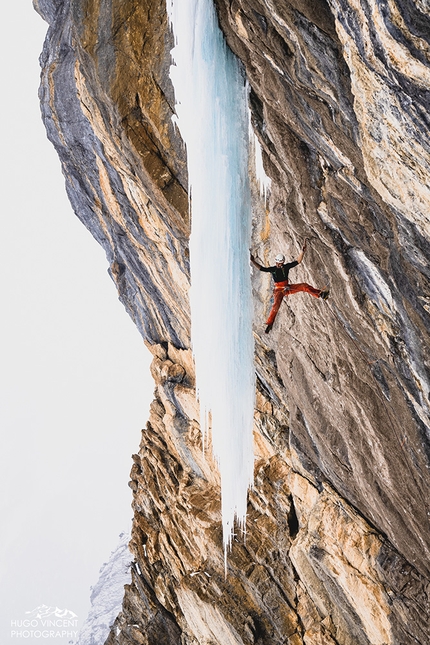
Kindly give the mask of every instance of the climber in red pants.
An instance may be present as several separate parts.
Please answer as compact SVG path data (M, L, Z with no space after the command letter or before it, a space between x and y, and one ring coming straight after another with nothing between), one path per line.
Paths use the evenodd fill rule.
M289 270L302 262L307 245L306 238L301 251L296 261L285 264L285 258L282 254L275 256L275 266L268 267L264 267L257 262L252 254L250 257L252 264L257 267L260 271L269 272L273 274L275 284L273 293L274 299L273 305L266 323L265 333L269 333L272 328L275 319L281 304L284 297L303 291L308 293L317 298L327 299L330 291L327 289L320 290L306 283L289 284L288 279Z

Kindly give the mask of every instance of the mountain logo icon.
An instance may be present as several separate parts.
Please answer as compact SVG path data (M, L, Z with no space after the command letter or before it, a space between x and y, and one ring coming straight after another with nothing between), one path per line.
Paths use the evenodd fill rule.
M56 607L44 605L39 605L35 610L24 612L29 616L33 618L40 619L44 619L53 616L57 618L66 619L73 619L77 618L77 614L70 610L66 609L63 610Z

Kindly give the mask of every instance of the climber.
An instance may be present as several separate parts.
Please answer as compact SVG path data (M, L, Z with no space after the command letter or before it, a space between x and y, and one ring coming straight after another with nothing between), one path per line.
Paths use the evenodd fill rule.
M305 239L301 252L295 261L285 264L285 259L284 255L280 254L275 257L275 266L268 267L264 267L257 262L252 254L250 255L251 263L261 271L272 273L275 284L273 293L274 299L273 305L266 323L265 333L269 333L272 327L282 301L284 297L303 291L308 293L317 298L327 299L330 291L326 288L320 290L306 283L289 284L288 279L289 270L302 262L307 246L307 239Z

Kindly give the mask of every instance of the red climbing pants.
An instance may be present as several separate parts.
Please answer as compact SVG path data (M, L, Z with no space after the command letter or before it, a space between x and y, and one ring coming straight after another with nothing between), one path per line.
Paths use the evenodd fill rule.
M269 316L265 325L269 325L273 324L284 297L300 292L306 292L317 298L318 298L322 290L317 289L306 283L289 284L287 280L281 282L275 283L273 294L274 300Z

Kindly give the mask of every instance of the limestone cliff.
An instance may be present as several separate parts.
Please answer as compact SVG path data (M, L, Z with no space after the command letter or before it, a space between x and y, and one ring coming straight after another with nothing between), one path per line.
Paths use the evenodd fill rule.
M135 516L131 544L135 559L121 612L106 643L113 644L407 645L429 643L430 535L429 333L430 325L429 169L430 11L427 0L232 0L216 0L220 23L231 48L243 62L249 83L253 125L262 145L266 172L273 181L267 212L255 211L253 250L265 264L280 250L295 258L305 236L311 246L294 279L332 288L329 302L296 296L284 304L270 336L263 334L271 284L262 273L254 275L257 400L255 412L255 488L249 495L247 536L236 535L224 578L219 481L215 465L202 455L190 344L187 175L184 145L171 123L175 96L168 76L172 41L162 0L35 0L35 7L50 24L42 58L41 105L47 131L60 157L73 210L104 247L120 297L152 352L155 399L131 472Z

